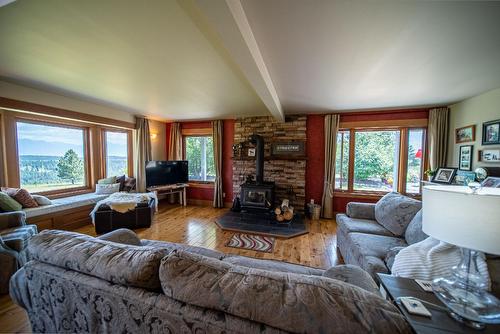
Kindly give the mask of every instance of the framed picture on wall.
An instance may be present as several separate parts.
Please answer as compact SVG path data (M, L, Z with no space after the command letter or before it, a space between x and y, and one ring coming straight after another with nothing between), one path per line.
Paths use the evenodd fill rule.
M483 123L482 136L482 144L485 145L491 145L500 144L500 120L494 120L496 121L492 121Z
M456 143L463 143L475 141L475 125L470 125L465 127L459 128L455 130L456 132L455 139Z
M473 146L471 145L463 145L465 146L460 146L459 155L459 169L462 170L467 171L471 171L472 169L472 156Z

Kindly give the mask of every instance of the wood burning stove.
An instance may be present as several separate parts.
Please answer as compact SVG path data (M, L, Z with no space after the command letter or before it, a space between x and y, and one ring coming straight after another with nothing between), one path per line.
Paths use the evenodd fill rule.
M248 181L241 185L241 192L240 196L242 209L268 209L274 205L274 198L275 182L264 182L263 172L264 174L264 142L261 136L254 134L248 139L251 143L256 145L256 181Z

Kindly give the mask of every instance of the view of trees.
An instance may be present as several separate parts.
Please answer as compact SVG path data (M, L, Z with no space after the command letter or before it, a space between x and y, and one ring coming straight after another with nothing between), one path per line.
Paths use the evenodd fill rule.
M188 167L190 181L191 180L209 181L215 179L214 155L213 150L213 138L210 136L192 136L185 138L185 142L186 158L189 162Z
M57 164L58 177L63 180L70 180L71 184L75 185L75 181L83 181L84 173L84 167L83 160L79 158L74 150L70 149L65 153L63 157L60 158Z

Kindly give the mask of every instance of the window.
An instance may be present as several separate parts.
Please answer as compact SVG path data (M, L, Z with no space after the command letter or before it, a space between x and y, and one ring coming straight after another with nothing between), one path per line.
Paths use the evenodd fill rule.
M336 162L335 173L336 171L335 180L335 189L348 190L348 179L349 157L349 131L339 131L337 136L336 157Z
M129 149L128 146L128 132L118 132L106 130L104 132L106 163L105 169L106 171L106 177L115 176L128 175L128 161L129 163L128 154Z
M420 181L423 175L423 164L424 140L425 138L423 129L410 129L408 132L407 164L406 187L406 192L412 194L416 194L420 193Z
M16 125L17 129L17 143L19 159L20 186L31 192L43 192L71 188L82 187L86 185L86 175L85 171L87 163L85 153L86 130L82 128L60 126L19 121Z
M375 191L385 191L383 192L397 191L399 151L400 134L399 131L357 131L355 137L354 178L354 190Z
M335 190L349 192L388 192L395 191L408 194L419 195L421 190L420 182L423 176L425 153L426 130L422 128L394 128L384 129L363 128L359 129L343 129L339 131L337 137Z
M213 150L213 140L212 136L184 136L185 159L188 160L188 164L189 180L198 181L215 181L214 153Z

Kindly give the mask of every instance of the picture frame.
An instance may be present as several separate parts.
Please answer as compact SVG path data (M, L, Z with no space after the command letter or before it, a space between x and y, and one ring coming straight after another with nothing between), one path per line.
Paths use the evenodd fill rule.
M483 123L482 132L482 145L496 145L500 144L500 118L499 120L491 121Z
M445 167L441 167L440 169L439 167L432 179L431 182L438 183L447 184L451 184L456 174L458 169L456 168Z
M484 162L500 162L500 149L488 149L480 151L479 152L479 161Z
M500 177L493 177L489 176L491 177L487 177L481 184L482 187L499 188L500 188Z
M271 143L271 155L274 157L302 157L306 156L306 148L305 141L276 141Z
M248 153L248 157L255 157L256 155L256 149L254 148L248 148L247 155Z
M467 185L472 182L475 182L476 178L476 173L472 171L466 171L458 170L455 177L454 184L461 185Z
M473 145L464 145L459 147L459 170L467 171L471 171L472 169L473 148Z
M460 143L472 142L475 141L476 132L475 130L476 126L474 125L470 125L468 126L462 127L455 130L455 141L457 144Z

